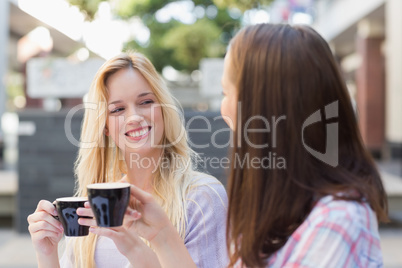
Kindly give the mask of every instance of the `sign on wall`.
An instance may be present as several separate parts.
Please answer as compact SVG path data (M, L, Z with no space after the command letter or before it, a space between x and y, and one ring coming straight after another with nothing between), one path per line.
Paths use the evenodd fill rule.
M97 71L104 62L104 60L95 58L82 62L72 62L65 58L33 58L27 62L27 92L30 98L79 98L84 96L89 90L92 81Z
M224 60L221 58L207 58L201 60L200 65L200 69L202 74L202 78L200 82L200 94L205 97L212 97L221 96L222 92L221 80L223 73Z

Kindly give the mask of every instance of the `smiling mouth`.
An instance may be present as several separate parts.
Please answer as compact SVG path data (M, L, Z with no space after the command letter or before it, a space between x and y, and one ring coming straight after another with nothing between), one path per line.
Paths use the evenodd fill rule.
M149 126L141 129L131 130L124 134L128 137L135 139L140 139L148 135L151 129L151 127Z

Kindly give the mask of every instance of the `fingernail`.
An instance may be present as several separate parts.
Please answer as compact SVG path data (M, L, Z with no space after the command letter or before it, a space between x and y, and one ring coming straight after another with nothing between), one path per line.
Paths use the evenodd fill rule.
M136 210L135 210L131 212L132 216L136 217L140 217L141 215L141 213Z

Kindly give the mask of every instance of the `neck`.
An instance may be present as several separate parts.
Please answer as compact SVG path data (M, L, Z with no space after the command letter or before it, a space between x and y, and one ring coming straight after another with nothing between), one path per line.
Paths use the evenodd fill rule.
M159 161L161 156L161 152L158 152L153 155L143 155L135 153L127 153L125 159L126 165L128 170L126 180L131 184L135 185L140 188L148 192L153 192L153 182L154 176L157 171L159 165Z

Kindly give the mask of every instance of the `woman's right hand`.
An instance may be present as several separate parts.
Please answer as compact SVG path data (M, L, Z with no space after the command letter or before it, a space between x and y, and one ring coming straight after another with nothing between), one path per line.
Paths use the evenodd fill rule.
M146 267L173 267L178 268L183 267L187 268L192 267L197 268L184 244L183 240L160 205L156 201L151 194L131 184L131 195L130 202L125 215L123 226L111 228L95 228L91 227L90 231L95 234L108 237L114 241L120 252L128 258L132 264L139 261L134 257L136 246L142 240L136 241L138 239L135 234L137 234L149 241L155 251L157 258L152 257L153 254L148 251L141 251L140 253L145 260L158 260L152 264L148 262ZM133 260L129 259L134 256Z
M54 206L51 202L45 200L41 200L38 204L37 208L33 214L29 215L27 219L29 224L28 230L29 230L31 236L32 242L37 253L42 256L48 256L52 255L57 252L58 244L61 239L63 235L63 228L61 223L52 216L57 216L57 212Z

